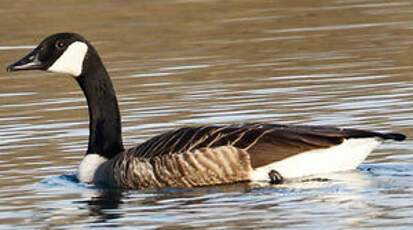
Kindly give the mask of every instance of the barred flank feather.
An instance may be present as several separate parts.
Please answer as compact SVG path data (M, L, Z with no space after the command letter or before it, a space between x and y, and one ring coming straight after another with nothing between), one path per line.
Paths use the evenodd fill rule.
M252 169L250 165L249 157L246 151L229 146L223 146L215 148L204 148L195 150L192 152L188 151L181 154L171 154L154 157L151 162L147 159L134 157L128 154L124 154L117 162L123 162L113 165L113 175L115 183L123 187L128 188L169 187L188 187L203 186L215 184L223 184L244 181L248 181Z

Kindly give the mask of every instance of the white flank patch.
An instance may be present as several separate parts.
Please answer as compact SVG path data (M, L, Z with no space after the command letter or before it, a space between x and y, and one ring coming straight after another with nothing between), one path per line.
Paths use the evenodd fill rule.
M107 159L97 154L87 154L83 159L80 164L78 168L77 177L80 182L87 183L91 183L95 181L97 179L96 176L97 171L101 165L107 161Z
M355 138L344 140L341 144L328 148L307 151L274 163L255 169L250 175L251 180L256 181L268 181L269 177L268 173L272 170L276 170L284 178L295 178L318 174L350 170L354 169L364 161L370 152L382 142L380 138Z
M77 77L82 73L83 63L85 56L88 50L88 47L86 43L77 41L69 45L63 53L48 69L48 71L52 72L69 74Z

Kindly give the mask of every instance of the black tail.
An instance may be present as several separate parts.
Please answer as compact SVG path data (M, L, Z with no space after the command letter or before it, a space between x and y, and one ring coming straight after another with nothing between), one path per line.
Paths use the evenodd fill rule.
M406 139L406 136L402 134L398 133L388 133L386 134L382 134L382 136L381 137L386 140L386 139L390 139L398 141L402 141Z

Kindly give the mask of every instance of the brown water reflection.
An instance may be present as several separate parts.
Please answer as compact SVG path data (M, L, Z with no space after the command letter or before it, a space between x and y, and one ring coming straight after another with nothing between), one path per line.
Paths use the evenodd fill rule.
M64 31L75 31L87 37L98 49L111 75L118 93L123 121L124 141L127 146L132 146L160 132L185 125L204 123L225 123L262 120L271 122L317 124L397 131L412 136L413 60L413 5L411 1L238 1L85 1L67 0L53 1L0 1L0 66L5 67L23 55L48 34ZM120 191L104 192L75 183L72 176L86 148L88 132L87 110L84 98L74 80L69 77L40 72L0 73L0 225L5 228L19 227L127 227L136 226L148 228L199 227L256 228L263 227L326 228L333 229L375 227L382 228L411 225L413 159L411 142L386 144L372 154L358 172L346 173L331 181L306 184L304 188L293 183L282 187L247 188L237 185L228 190L221 187L198 191Z

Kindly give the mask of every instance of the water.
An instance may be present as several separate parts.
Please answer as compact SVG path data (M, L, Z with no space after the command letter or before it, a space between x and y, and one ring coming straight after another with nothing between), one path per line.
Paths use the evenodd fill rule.
M118 94L122 116L125 146L130 147L164 131L187 125L252 121L295 124L329 125L401 132L413 136L413 52L413 4L410 0L390 1L369 1L365 0L335 1L163 1L31 1L0 1L0 65L4 68L0 75L0 229L42 229L117 228L166 229L256 229L260 228L303 229L408 229L413 227L413 143L409 140L402 143L389 142L382 145L355 171L327 175L275 186L263 184L242 184L185 190L173 189L134 191L104 189L78 183L74 174L87 146L88 118L85 100L76 83L71 77L35 71L6 73L5 67L20 58L48 34L64 31L78 32L88 38L99 51L111 75Z

